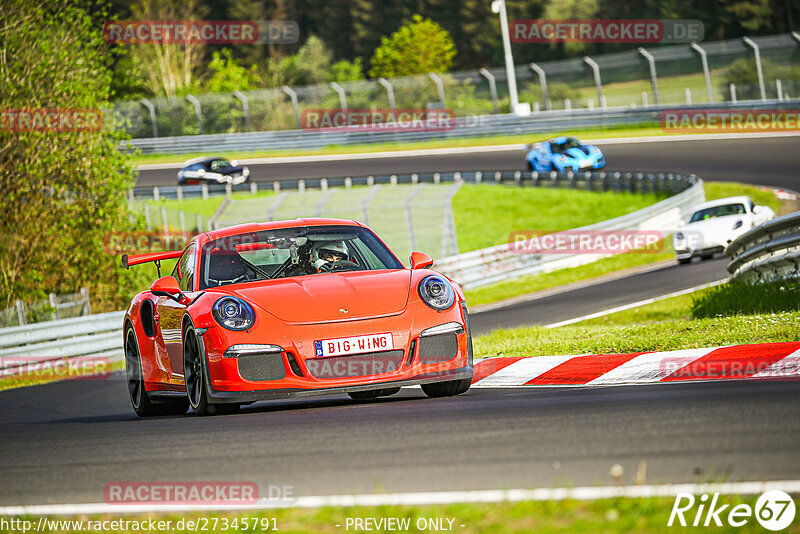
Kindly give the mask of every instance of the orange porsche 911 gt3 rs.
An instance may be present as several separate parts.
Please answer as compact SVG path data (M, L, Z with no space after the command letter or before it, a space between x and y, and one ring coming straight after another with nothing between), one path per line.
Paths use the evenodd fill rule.
M429 397L460 394L468 390L473 373L472 348L465 297L459 285L432 269L432 258L420 252L412 252L409 270L369 228L354 221L331 219L299 219L291 221L245 224L197 235L184 250L122 257L125 266L178 258L172 274L155 280L150 289L135 295L126 313L123 330L128 388L133 408L139 416L193 412L199 414L232 413L242 405L261 400L345 392L356 400L396 394L402 386L419 384Z

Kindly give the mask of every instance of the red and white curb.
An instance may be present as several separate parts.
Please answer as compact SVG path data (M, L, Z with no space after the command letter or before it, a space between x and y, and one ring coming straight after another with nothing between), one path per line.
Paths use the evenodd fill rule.
M732 380L755 379L800 379L800 342L787 342L692 349L675 351L571 356L509 357L490 358L476 362L472 387L497 387L574 385L611 385L656 383L688 381Z

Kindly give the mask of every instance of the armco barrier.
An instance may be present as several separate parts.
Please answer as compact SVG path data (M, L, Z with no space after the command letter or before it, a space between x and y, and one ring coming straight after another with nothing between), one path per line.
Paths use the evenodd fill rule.
M0 374L13 373L15 367L33 363L39 363L86 356L101 357L114 361L123 360L122 335L122 324L124 312L119 311L54 321L50 321L0 329Z
M504 244L435 261L434 268L460 283L465 288L473 288L516 278L520 276L577 266L595 261L609 254L523 254L513 253L509 244ZM657 230L666 234L675 230L685 221L693 208L705 200L702 180L692 175L679 175L673 178L676 184L681 184L683 191L667 199L633 213L577 229L589 231L610 230ZM633 179L631 187L641 189L654 184L649 180L649 176L639 175Z
M738 110L773 109L797 109L800 104L800 98L779 100L748 101L672 106L667 105L635 108L578 109L539 112L523 117L512 114L475 116L456 119L454 128L444 131L430 131L421 130L376 132L292 130L132 139L124 142L120 147L124 150L139 150L143 154L176 154L268 150L315 149L333 145L337 146L405 142L505 135L538 134L555 131L642 125L658 123L660 111L675 109L688 110L708 108Z
M725 252L731 259L728 268L734 279L753 282L776 279L800 277L800 211L776 218L748 231L740 236L727 247Z

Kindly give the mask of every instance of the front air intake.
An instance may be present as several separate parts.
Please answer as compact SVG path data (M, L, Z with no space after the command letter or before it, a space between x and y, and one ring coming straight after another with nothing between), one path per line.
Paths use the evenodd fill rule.
M267 381L283 379L286 375L283 358L281 352L266 352L262 353L253 353L243 354L238 357L239 372L242 378L252 381Z
M441 363L453 359L457 354L458 347L456 334L452 333L433 335L420 338L420 346L419 350L420 360L421 364L426 364Z

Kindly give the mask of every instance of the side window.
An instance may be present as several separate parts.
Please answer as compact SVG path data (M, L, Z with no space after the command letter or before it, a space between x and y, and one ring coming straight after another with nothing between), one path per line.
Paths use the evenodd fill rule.
M172 276L178 280L179 286L183 291L192 291L195 265L196 248L193 242L183 253L173 269Z

